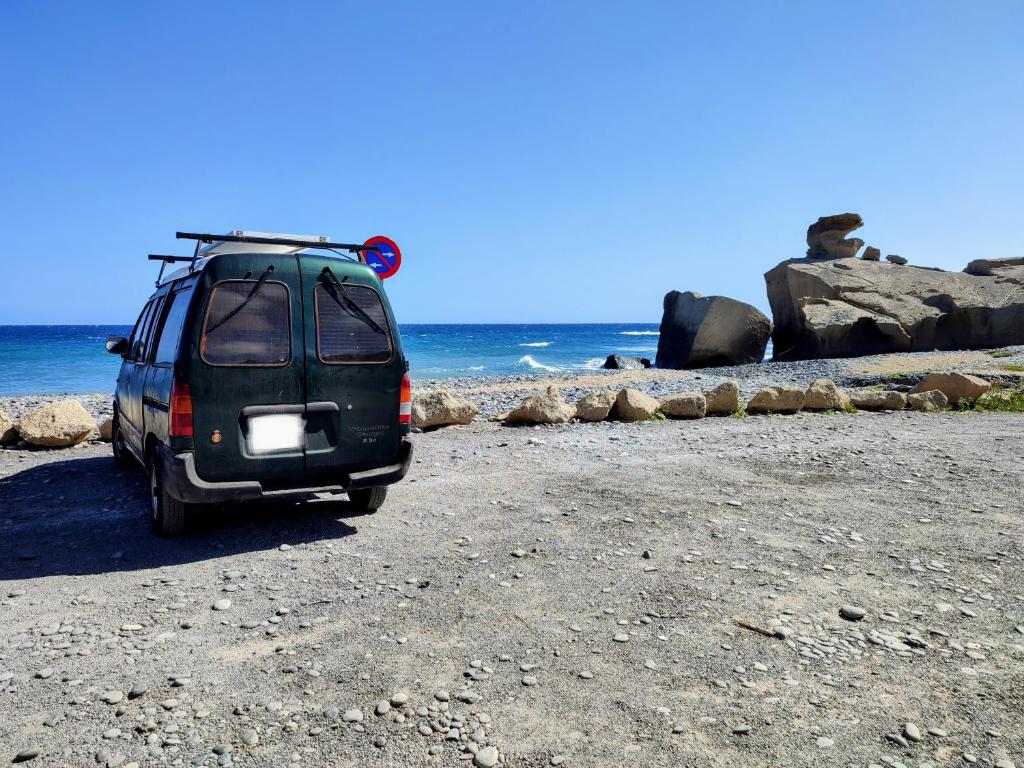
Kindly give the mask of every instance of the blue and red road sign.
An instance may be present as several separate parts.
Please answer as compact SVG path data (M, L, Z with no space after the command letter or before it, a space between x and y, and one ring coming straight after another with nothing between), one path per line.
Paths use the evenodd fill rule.
M364 246L376 246L379 250L373 251L369 250L360 252L360 259L374 270L381 279L386 279L394 275L400 268L402 259L400 249L394 241L384 236L374 236L364 242Z

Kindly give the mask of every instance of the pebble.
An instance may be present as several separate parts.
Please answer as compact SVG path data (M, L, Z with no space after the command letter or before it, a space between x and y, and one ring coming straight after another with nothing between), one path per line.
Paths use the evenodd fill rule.
M223 611L227 610L231 608L232 604L231 600L224 598L216 600L213 604L212 607L214 611Z
M250 729L251 730L245 730L241 735L241 739L243 743L249 746L254 746L259 743L259 739L258 735L255 731Z
M100 696L101 700L108 704L116 704L120 702L124 699L124 694L120 691L112 690L105 692Z
M861 621L866 615L866 610L863 608L851 605L843 605L839 610L840 617L848 621Z
M630 638L627 633L616 633L613 637L613 641L617 642L622 643L628 642Z
M41 752L38 748L27 748L16 753L12 761L14 763L19 763L32 760L39 756Z
M531 675L525 675L522 679L522 685L529 687L537 685L538 680L535 676Z
M354 708L346 711L343 716L343 720L346 722L362 722L363 716L361 710Z
M919 742L923 738L920 730L917 725L912 722L908 722L904 724L903 733L904 737L910 741Z
M390 702L386 701L381 701L376 704L375 710L375 714L378 716L382 716L386 714L391 710L391 706Z
M732 727L732 733L738 735L745 735L751 733L751 726L747 724L740 724Z
M497 764L499 760L499 753L497 748L493 746L486 746L476 752L473 758L474 765L478 768L494 768Z

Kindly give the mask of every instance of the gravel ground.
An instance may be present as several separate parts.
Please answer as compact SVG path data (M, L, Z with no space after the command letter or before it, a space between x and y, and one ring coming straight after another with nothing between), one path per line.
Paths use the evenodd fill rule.
M20 755L31 765L445 766L468 765L669 766L1000 765L1024 762L1024 527L1021 516L1023 418L1013 414L907 413L703 419L699 421L508 428L485 422L416 436L414 468L377 515L353 518L343 500L209 509L177 541L154 539L138 513L146 502L143 476L116 470L105 445L63 451L0 450L0 761Z

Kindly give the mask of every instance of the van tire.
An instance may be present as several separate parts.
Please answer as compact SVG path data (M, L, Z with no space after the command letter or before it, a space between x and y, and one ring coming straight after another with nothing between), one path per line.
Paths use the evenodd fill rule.
M367 488L348 491L348 495L350 502L355 509L362 513L372 513L378 510L382 506L386 499L387 493L387 486Z
M149 513L150 525L153 532L162 537L173 537L181 534L184 528L189 505L171 497L166 493L162 481L162 468L159 459L154 457L150 465L150 504Z
M126 470L136 469L137 465L125 442L123 430L121 429L119 416L115 413L113 419L111 435L111 444L113 456L116 465L119 469Z

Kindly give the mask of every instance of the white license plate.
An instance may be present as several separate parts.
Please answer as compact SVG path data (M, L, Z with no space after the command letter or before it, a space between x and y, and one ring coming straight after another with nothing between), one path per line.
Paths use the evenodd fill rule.
M248 445L250 453L259 454L302 449L304 438L304 418L297 414L271 414L251 417L248 420Z

